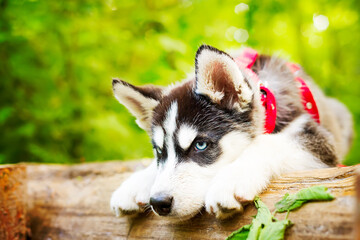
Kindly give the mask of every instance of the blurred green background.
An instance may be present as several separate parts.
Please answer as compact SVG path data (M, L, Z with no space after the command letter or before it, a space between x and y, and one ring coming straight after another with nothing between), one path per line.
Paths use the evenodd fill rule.
M206 43L221 49L235 49L245 45L269 54L275 53L301 64L328 95L338 98L349 107L355 119L357 136L360 132L360 28L360 5L358 0L326 1L301 0L259 1L227 1L215 0L191 1L187 0L141 1L114 1L86 0L68 1L22 0L0 0L0 163L12 163L24 161L69 163L152 157L152 148L149 139L145 132L137 127L132 116L113 97L111 86L111 77L118 77L136 84L154 84L165 85L182 79L193 70L195 52L201 44ZM345 163L354 164L360 162L360 141L357 137Z

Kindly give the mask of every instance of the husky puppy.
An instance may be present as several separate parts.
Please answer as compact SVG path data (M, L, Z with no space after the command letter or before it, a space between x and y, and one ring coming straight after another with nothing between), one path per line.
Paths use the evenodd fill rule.
M188 219L200 212L203 207L218 218L223 219L243 211L243 205L265 189L272 178L287 172L336 166L348 150L352 140L352 117L344 105L333 99L326 97L301 68L295 75L305 81L315 100L320 118L318 123L304 108L294 74L290 70L286 61L275 57L259 55L251 68L258 78L272 93L276 100L276 119L272 133L264 133L264 126L266 111L262 103L262 95L258 85L246 71L237 64L234 58L224 52L210 46L204 45L197 50L195 62L195 77L165 88L152 86L134 86L122 80L114 79L112 84L115 96L121 104L125 105L136 118L137 124L151 135L155 157L154 161L145 169L135 173L120 186L113 194L110 202L111 208L117 216L130 215L143 211L150 205L155 214L183 220Z

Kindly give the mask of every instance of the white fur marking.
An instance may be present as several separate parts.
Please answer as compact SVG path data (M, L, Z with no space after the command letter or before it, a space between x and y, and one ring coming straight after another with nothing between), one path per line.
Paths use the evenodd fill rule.
M153 131L153 139L156 145L157 146L161 148L163 148L164 138L164 133L163 129L159 126L156 126Z
M231 131L231 132L223 136L219 143L221 147L222 151L222 154L217 162L221 162L223 164L227 164L232 162L237 159L242 151L250 145L251 141L251 140L247 134L240 131Z
M193 127L186 124L185 124L181 126L179 131L178 134L178 140L180 147L186 150L188 149L197 135L197 130Z
M173 102L170 107L166 115L166 118L164 122L165 136L165 142L167 149L167 158L165 162L158 170L156 179L154 184L151 189L151 196L160 192L171 193L172 189L171 188L171 180L175 170L176 162L177 162L173 137L176 127L176 122L178 107L177 102Z
M169 164L175 166L176 158L175 148L174 144L173 137L176 127L176 122L178 107L177 102L173 102L167 114L167 116L164 122L164 127L166 131L166 140L168 157L167 162L171 162L173 164Z
M174 132L176 128L176 120L177 116L178 106L177 102L173 102L170 107L167 113L167 114L166 118L164 122L164 127L166 131L167 135L167 137L172 137Z

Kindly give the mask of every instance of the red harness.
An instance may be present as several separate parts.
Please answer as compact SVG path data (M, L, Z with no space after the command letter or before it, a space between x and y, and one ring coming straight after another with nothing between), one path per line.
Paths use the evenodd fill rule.
M277 115L276 104L276 100L274 95L268 87L261 82L255 72L252 71L251 68L255 62L258 56L258 51L248 48L243 51L242 55L235 59L235 61L242 70L246 72L249 77L258 84L261 92L261 98L262 104L265 109L265 116L264 133L271 133L274 131L276 120ZM295 81L299 82L299 90L304 108L314 119L316 122L320 123L319 114L317 106L312 94L309 88L303 79L299 77L294 77ZM300 67L293 63L288 63L287 65L294 75L300 70Z

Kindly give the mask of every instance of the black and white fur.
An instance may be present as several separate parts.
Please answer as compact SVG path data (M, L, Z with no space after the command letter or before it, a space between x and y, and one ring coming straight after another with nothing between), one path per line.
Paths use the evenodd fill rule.
M322 168L336 165L344 156L348 150L352 139L352 118L346 107L337 101L326 97L301 69L296 75L305 79L313 94L318 106L321 124L316 123L303 107L293 74L282 59L260 55L252 69L275 95L278 112L275 130L270 134L263 134L265 112L261 104L259 87L237 65L231 56L210 46L204 45L197 50L195 65L195 77L166 88L151 86L137 87L117 79L112 80L115 97L124 104L137 119L137 123L151 135L154 149L155 159L150 166L143 170L135 173L114 192L111 199L111 208L117 216L134 214L142 211L150 204L155 214L181 219L187 219L197 214L203 207L218 218L223 219L243 210L243 204L251 200L265 188L271 179L283 173L300 170ZM198 146L208 146L203 150L199 150Z

